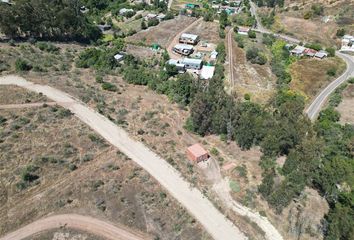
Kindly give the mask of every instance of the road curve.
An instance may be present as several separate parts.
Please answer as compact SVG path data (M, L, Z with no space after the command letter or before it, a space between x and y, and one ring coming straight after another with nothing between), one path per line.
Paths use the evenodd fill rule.
M336 56L340 57L346 62L347 68L345 72L339 77L333 81L316 96L316 97L305 111L305 112L312 121L314 121L321 110L322 107L332 92L343 83L351 77L354 77L354 59L352 56L344 54L337 50ZM298 44L302 41L293 37L287 36L288 35L274 33L264 28L261 23L258 16L257 12L257 8L254 2L250 1L251 8L250 8L252 16L255 16L257 22L257 26L254 30L261 33L265 33L272 34L277 37L290 42Z
M339 77L330 83L326 88L321 91L306 110L306 113L311 120L315 120L321 109L332 92L343 83L351 77L354 77L354 61L353 57L339 52L335 54L340 57L346 62L347 66L347 68L345 72Z
M0 239L1 240L19 240L24 239L33 235L37 233L40 233L48 230L61 228L63 227L80 230L99 236L103 237L108 240L143 240L152 239L151 237L145 236L142 234L133 232L124 227L119 227L105 221L100 220L88 216L84 216L75 214L64 214L62 215L56 215L41 219L31 223L13 232L8 234Z
M6 76L0 78L0 85L16 85L38 93L42 93L52 100L74 113L78 118L89 126L95 131L148 172L176 199L198 220L209 234L216 240L242 240L247 238L238 228L221 213L214 206L199 190L191 186L189 182L184 179L178 171L168 164L168 162L157 155L140 142L136 141L129 137L126 131L122 129L105 117L71 96L61 91L51 87L43 85L33 84L18 76Z

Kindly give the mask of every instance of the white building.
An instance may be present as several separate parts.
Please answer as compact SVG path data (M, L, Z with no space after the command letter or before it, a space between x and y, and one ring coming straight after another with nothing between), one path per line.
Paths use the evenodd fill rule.
M297 56L301 56L305 53L303 52L307 49L305 47L297 45L294 49L290 51L291 54Z
M119 62L123 61L124 57L124 55L120 54L116 54L114 57L115 60Z
M167 64L175 66L179 73L184 73L186 71L185 64L181 63L181 61L180 60L170 59L167 63Z
M211 79L213 76L215 71L215 67L213 66L203 66L201 70L200 77L202 79Z
M186 69L200 70L202 67L202 60L200 59L184 58L182 61L182 62L185 66Z
M119 15L124 16L126 13L133 12L135 11L132 9L123 8L119 10Z
M194 50L193 46L184 44L178 44L173 47L173 51L177 53L182 55L187 56L193 53Z
M199 40L199 36L197 35L186 33L182 33L179 39L179 42L182 43L189 44L193 44L193 45L197 44Z
M239 27L237 33L243 35L248 35L248 33L250 30L250 28L246 27Z

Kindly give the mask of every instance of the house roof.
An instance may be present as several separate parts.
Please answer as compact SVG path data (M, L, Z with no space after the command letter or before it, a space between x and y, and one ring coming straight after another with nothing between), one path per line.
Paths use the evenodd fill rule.
M185 38L192 39L194 41L198 39L198 35L186 33L182 33L181 36L181 38Z
M208 79L212 78L214 74L215 68L214 66L203 66L201 70L200 77L201 75L201 79Z
M302 46L297 45L293 50L291 50L292 53L301 54L306 50L306 48Z
M315 57L320 58L328 57L326 56L328 55L327 52L323 51L320 51L316 53L315 56Z
M242 26L238 28L238 32L247 32L251 29L247 27L242 27Z
M182 63L188 65L188 64L192 64L201 65L202 64L202 60L200 59L184 58L182 62Z
M125 56L121 54L118 54L114 55L114 58L119 61L123 59L124 57Z
M202 156L206 154L208 154L208 153L201 145L197 143L198 144L195 144L187 148L187 150L195 156L198 157Z
M193 48L193 46L185 44L178 44L174 46L174 48L181 49L192 50Z

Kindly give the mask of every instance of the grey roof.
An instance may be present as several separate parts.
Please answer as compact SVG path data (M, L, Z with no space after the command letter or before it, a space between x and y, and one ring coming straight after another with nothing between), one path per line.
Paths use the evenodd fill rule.
M181 50L192 50L193 48L193 46L185 44L178 44L173 47Z
M200 65L202 64L202 60L200 59L184 58L182 62L182 63L187 65L190 64Z
M181 36L181 38L185 38L190 39L194 41L198 39L198 35L186 33L182 33Z

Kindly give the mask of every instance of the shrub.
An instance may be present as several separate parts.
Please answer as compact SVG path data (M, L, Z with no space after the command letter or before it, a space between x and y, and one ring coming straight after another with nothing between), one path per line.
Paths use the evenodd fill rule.
M332 77L336 75L336 68L333 67L327 70L327 74L328 76L332 76Z
M254 64L264 65L267 61L267 59L265 55L260 49L256 48L251 48L247 50L246 55L247 60Z
M159 24L159 20L157 19L149 19L148 22L148 27L155 26Z
M112 84L113 83L103 82L101 86L103 90L105 90L115 92L117 91L117 89L116 85Z
M41 51L44 51L53 53L57 53L59 50L59 48L55 46L55 45L51 43L41 42L37 42L36 45Z
M247 32L249 33L248 34L249 38L254 38L252 39L256 38L256 32L252 30L251 30Z
M335 49L331 47L327 48L326 47L326 52L328 52L329 56L330 57L334 57L335 55Z
M311 18L312 18L313 13L311 12L313 11L309 11L305 13L303 17L303 18L307 20Z
M21 58L18 58L15 63L15 67L16 71L28 71L32 69L32 66L25 60Z
M342 37L346 34L346 30L343 28L341 28L337 30L336 35L338 37Z
M97 83L103 83L104 81L103 82L103 77L101 75L97 75L96 78L95 78Z

